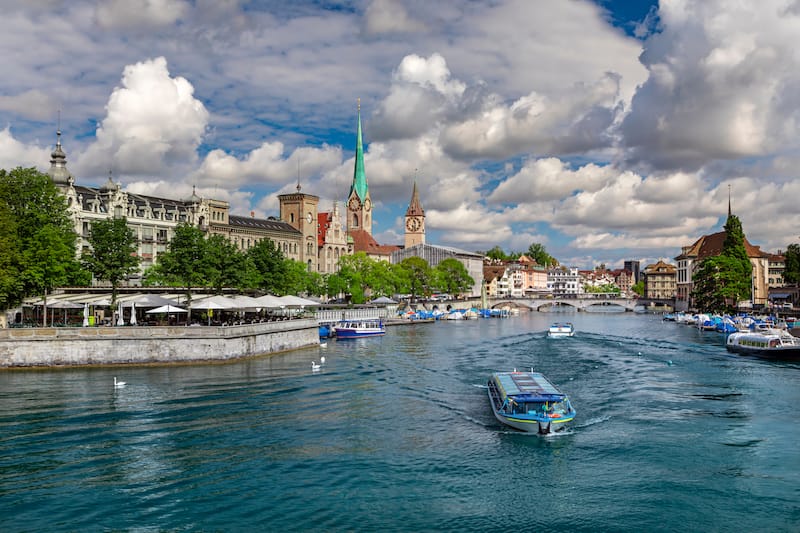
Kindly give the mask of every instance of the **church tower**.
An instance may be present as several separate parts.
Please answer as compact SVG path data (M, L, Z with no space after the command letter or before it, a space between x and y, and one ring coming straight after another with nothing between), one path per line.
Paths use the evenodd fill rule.
M296 193L278 195L280 207L280 218L302 233L302 243L299 252L299 260L306 265L309 272L317 271L317 244L318 212L319 197L301 192L301 187L298 180Z
M418 195L416 180L415 180L412 193L411 200L405 215L405 248L409 248L418 244L425 244L425 214Z
M362 230L372 235L372 204L365 174L363 154L362 133L360 115L360 100L359 98L358 109L358 124L354 174L347 202L347 223L348 231Z

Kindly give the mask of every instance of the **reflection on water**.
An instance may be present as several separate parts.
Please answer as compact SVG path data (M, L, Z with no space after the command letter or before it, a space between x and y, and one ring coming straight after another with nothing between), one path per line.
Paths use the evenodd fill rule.
M792 530L800 515L800 462L796 453L797 425L787 423L800 399L800 366L742 358L725 352L722 336L662 321L652 314L571 312L577 333L573 338L549 339L545 333L553 314L536 313L508 319L445 322L391 328L385 337L344 342L228 364L14 371L0 372L0 522L4 531L132 529L270 530L500 530L686 530ZM496 422L489 407L485 385L491 372L518 367L540 370L569 395L579 414L573 427L551 437L519 434ZM319 372L311 372L310 361L327 357ZM114 375L129 383L124 389L113 389Z

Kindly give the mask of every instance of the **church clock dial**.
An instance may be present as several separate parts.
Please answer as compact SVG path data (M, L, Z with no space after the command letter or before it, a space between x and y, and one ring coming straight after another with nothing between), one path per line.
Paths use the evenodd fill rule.
M348 204L350 209L353 210L357 210L359 207L359 201L355 196L353 197L352 197Z
M420 222L418 218L409 218L406 223L406 226L408 230L414 232L419 230L420 226Z
M371 200L368 198L365 200L364 207L366 211L370 211L371 207Z
M311 213L309 212L306 217L307 223L311 224L313 219L313 217Z

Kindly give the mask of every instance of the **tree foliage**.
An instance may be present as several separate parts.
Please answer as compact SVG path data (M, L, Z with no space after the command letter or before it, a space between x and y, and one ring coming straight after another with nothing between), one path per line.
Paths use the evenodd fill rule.
M473 286L475 281L470 275L463 263L453 258L449 258L440 262L434 269L434 285L437 290L446 294L457 295L469 291Z
M205 286L207 278L206 272L205 251L206 250L204 233L198 228L186 223L182 223L175 227L174 235L169 244L165 253L159 254L156 264L145 273L145 283L159 285L171 285L183 287L186 291L187 298L191 298L191 287Z
M408 257L399 264L407 271L409 283L408 290L413 300L421 296L429 296L431 293L431 288L433 279L432 272L427 261L419 257Z
M793 243L788 246L784 255L785 261L785 266L784 279L785 283L797 284L800 283L800 244Z
M752 293L752 265L748 257L744 242L744 235L740 220L734 215L730 215L725 225L726 235L720 255L707 257L700 262L693 276L693 284L692 297L697 308L710 311L729 312L735 312L740 301L750 298Z
M269 239L263 239L247 250L246 254L248 259L248 286L262 290L269 293L276 294L282 293L287 272L287 261L280 249Z
M84 267L88 270L98 279L110 282L112 286L112 306L116 303L118 283L138 270L139 258L135 255L137 250L137 240L135 234L127 225L127 220L123 217L95 221L92 225L88 239L91 249L83 251L82 260Z
M34 295L45 295L54 288L63 285L81 285L86 283L87 277L76 258L76 236L65 200L48 176L32 168L25 169L19 167L10 171L0 170L0 204L4 205L0 213L0 226L8 232L0 243L0 250L9 253L0 262L9 268L0 277L0 302L5 307L15 305L24 297Z
M214 289L217 294L221 294L224 287L245 288L247 277L247 257L230 241L221 235L216 234L209 237L204 243L204 252L203 257L205 277L205 285Z
M558 261L547 253L547 252L543 244L537 243L532 243L525 254L533 259L540 265L547 267L554 267L558 265Z

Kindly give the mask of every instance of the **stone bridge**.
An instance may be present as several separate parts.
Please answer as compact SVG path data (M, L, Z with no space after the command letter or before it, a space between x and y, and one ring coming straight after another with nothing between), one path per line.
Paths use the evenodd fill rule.
M491 308L514 307L526 307L537 311L547 307L566 306L574 307L578 311L585 311L592 307L597 308L611 306L618 306L631 313L638 306L642 304L635 298L607 297L557 298L499 298L489 299L488 303Z

